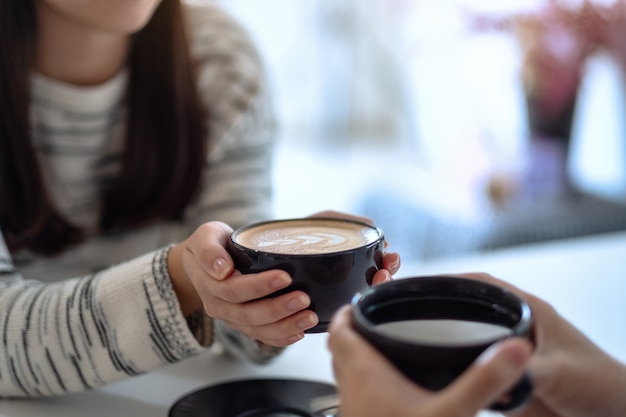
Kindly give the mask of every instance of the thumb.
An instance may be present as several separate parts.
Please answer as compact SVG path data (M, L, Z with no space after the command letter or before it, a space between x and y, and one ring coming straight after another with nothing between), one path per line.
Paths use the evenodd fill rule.
M492 346L480 355L478 359L458 378L443 391L443 400L453 407L463 405L468 410L477 411L489 407L512 388L521 378L530 357L532 350L530 343L524 339L518 338L511 338Z
M205 274L217 280L223 280L232 274L234 267L232 259L226 247L232 230L227 224L216 221L201 224L192 235L188 238L185 248L192 256L196 266Z

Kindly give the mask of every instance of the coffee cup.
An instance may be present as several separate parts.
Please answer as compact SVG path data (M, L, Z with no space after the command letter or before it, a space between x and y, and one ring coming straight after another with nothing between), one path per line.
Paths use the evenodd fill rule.
M529 305L522 299L508 290L486 282L454 276L427 276L401 278L372 287L355 295L351 301L354 328L359 333L398 368L407 377L420 386L435 391L444 388L468 368L485 349L497 342L512 337L523 337L531 340L532 326L532 315ZM513 389L489 408L498 411L508 411L521 407L529 398L533 388L530 379L526 373Z
M384 235L381 229L360 221L336 218L312 217L264 221L245 226L234 231L231 235L227 247L237 269L243 273L255 273L275 269L283 270L290 274L293 282L290 286L271 295L275 296L294 290L300 290L308 294L311 300L310 309L316 313L319 319L318 324L305 333L317 333L326 332L333 315L342 305L349 304L354 294L371 286L374 274L381 268L384 248Z

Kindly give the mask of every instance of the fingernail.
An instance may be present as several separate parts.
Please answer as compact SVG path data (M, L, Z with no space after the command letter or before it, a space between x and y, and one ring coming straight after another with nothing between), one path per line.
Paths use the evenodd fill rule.
M397 257L395 261L391 264L390 268L393 269L397 269L399 267L400 263L400 257Z
M517 348L519 349L507 349L507 358L513 367L518 368L525 366L528 360L529 352L527 352L523 349Z
M487 363L491 361L499 352L499 347L496 345L492 345L480 354L476 361L476 363L482 365Z
M510 370L516 370L525 365L527 359L527 355L523 349L515 348L508 346L503 349L498 344L490 346L486 351L482 353L478 359L478 363L485 364L491 361L496 356L500 354L503 360L502 366Z
M291 311L298 311L306 307L310 304L310 301L308 297L304 295L300 295L297 297L295 297L288 301L286 305L287 309Z
M280 274L270 282L270 286L274 289L281 289L287 286L291 283L291 278L286 274Z
M213 263L213 269L218 279L222 279L226 277L228 272L229 272L229 267L227 261L223 258L217 258Z
M317 319L315 315L314 314L310 314L298 320L296 324L301 329L305 330L317 324Z

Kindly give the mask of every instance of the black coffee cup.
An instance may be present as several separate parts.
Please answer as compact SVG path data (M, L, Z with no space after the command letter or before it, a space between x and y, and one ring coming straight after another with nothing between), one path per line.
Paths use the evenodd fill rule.
M354 294L371 286L374 274L381 268L384 248L384 236L382 230L366 223L345 219L312 217L303 218L275 220L256 223L237 229L231 235L227 248L238 270L243 273L255 273L279 268L289 273L293 281L289 287L273 294L275 296L294 290L301 290L309 295L311 302L310 309L318 315L319 323L305 333L318 333L326 331L334 313L342 306L349 303Z
M435 391L444 388L468 368L484 350L495 343L510 337L522 337L532 339L532 316L530 308L524 300L506 289L481 281L452 276L405 277L372 287L356 295L352 301L353 324L356 330L385 356L407 377L422 387ZM490 406L491 410L506 411L521 407L529 398L533 389L529 378L526 373L515 387L505 397Z

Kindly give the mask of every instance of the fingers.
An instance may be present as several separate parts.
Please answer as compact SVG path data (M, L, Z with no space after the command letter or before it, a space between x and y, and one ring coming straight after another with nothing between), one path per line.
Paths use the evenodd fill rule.
M376 285L380 284L384 282L391 281L392 277L389 272L385 269L379 269L375 274L372 279L372 285Z
M334 315L329 325L328 331L329 337L327 340L327 345L330 350L336 354L340 354L341 345L335 344L335 340L344 337L342 332L348 330L351 323L351 318L350 313L352 307L345 305L338 310Z
M249 323L245 323L229 321L225 321L229 326L246 334L268 345L280 347L285 347L298 341L304 337L304 331L314 327L318 322L317 316L312 312L308 310L303 310L282 319L263 325L249 325Z
M226 280L220 281L208 279L203 281L203 302L205 311L209 316L223 320L239 330L256 326L263 326L279 322L309 307L311 301L308 295L301 291L293 291L274 297L266 297L286 287L291 283L291 277L285 272L278 269L255 274L241 274L237 271ZM308 310L302 314L292 317L290 325L284 322L274 327L276 331L291 329L287 336L311 328L317 324L317 316L312 312ZM276 338L275 334L270 334L266 330L261 329L252 331L263 339Z
M497 278L487 273L478 273L473 273L455 274L458 276L485 282L504 288L524 299L530 306L535 316L540 315L555 315L556 313L551 305L538 297L522 290L506 281Z
M525 297L530 295L513 285L506 281L497 278L489 274L480 272L473 272L471 273L455 274L455 275L466 278L473 279L490 283L507 289L517 294Z
M237 327L248 326L260 326L276 322L307 308L310 304L310 299L303 291L294 291L275 297L266 298L242 303L233 303L216 298L213 301L207 309L211 316L238 325Z
M452 409L458 409L459 405L464 405L466 409L478 412L492 404L508 392L520 379L530 358L532 349L529 342L520 338L513 338L494 345L484 352L468 370L441 392L440 400Z
M382 267L388 271L392 275L396 274L400 268L401 264L401 259L399 254L394 252L389 252L384 254L383 260Z
M203 273L214 279L222 280L229 276L234 270L234 265L232 260L226 249L227 242L232 232L232 228L224 223L220 222L209 222L199 226L193 234L188 239L185 248L189 255L194 258L195 264L201 269Z
M331 322L328 330L329 336L327 340L327 345L333 356L333 366L336 378L340 381L345 377L357 377L359 373L368 374L374 374L373 370L376 363L384 360L384 366L392 366L370 345L357 334L353 329L351 325L351 308L348 306L344 306L336 312ZM348 375L343 375L345 370ZM336 364L343 364L340 367Z
M206 289L212 296L230 303L239 304L259 299L267 296L285 288L291 284L292 280L289 274L281 270L273 270L254 274L242 274L236 271L226 280L218 280L204 279L203 284Z
M390 252L385 254L383 258L382 264L382 268L376 272L372 280L372 285L375 285L392 280L392 275L398 272L400 265L400 255L394 252Z
M334 315L330 323L328 330L329 336L327 340L327 346L333 355L333 359L341 362L350 358L351 352L355 351L353 345L360 345L357 339L356 341L352 335L351 322L351 307L346 305L339 309Z
M369 218L346 213L332 210L324 210L326 211L321 211L313 214L308 217L325 217L332 218L345 219L357 221L368 224L373 225L373 221Z
M535 325L534 337L541 337L541 333L545 331L559 331L559 329L565 322L551 305L542 299L530 293L524 291L505 281L486 273L464 273L457 276L482 281L499 286L508 290L522 298L529 304L533 313Z
M400 379L404 380L389 361L383 356L370 344L357 333L352 326L352 318L351 307L347 305L339 309L335 314L332 319L328 330L329 336L327 340L327 346L333 356L333 361L343 365L335 369L336 375L339 380L343 377L344 368L351 378L355 377L354 373L362 372L364 376L368 377L372 375L378 375L378 372L384 373L389 372Z
M335 314L331 323L327 343L332 355L333 372L338 384L338 391L341 398L341 415L352 416L416 416L420 415L437 416L441 415L436 410L426 411L420 409L423 401L427 401L431 393L407 380L391 363L356 332L351 325L351 314L350 307L345 306Z

